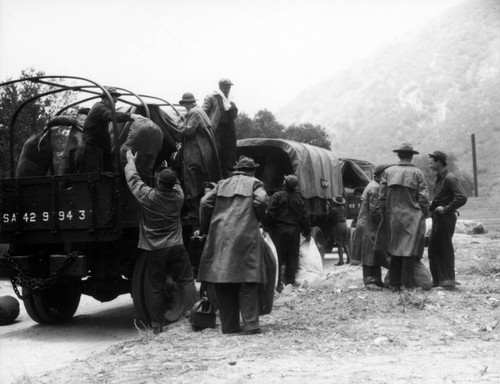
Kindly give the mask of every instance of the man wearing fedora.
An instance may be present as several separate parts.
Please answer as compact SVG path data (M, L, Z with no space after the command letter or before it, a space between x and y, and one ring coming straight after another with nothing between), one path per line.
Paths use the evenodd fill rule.
M186 204L188 210L187 217L191 219L198 225L199 202L204 193L204 182L218 182L221 178L221 173L215 141L211 127L211 122L206 114L196 103L196 99L192 93L187 92L183 94L182 98L178 103L186 108L187 114L182 118L180 126L182 141L182 160L181 165L182 173L181 175L185 192Z
M259 224L265 214L268 198L261 181L254 177L255 169L259 166L249 157L241 156L235 166L233 175L218 182L217 186L207 193L202 199L200 205L200 235L208 234L200 261L198 281L215 284L221 324L222 333L226 334L242 332L248 334L260 333L259 316L259 284L266 284L265 245L260 233ZM242 322L240 326L240 312Z
M430 206L432 218L432 228L430 236L428 250L429 264L434 287L442 287L446 289L454 289L456 284L455 279L455 258L452 240L457 219L456 213L457 209L463 206L467 201L466 192L459 182L457 177L448 170L447 165L447 157L445 153L440 151L435 151L429 155L429 168L436 173L436 178L434 192L434 197Z
M382 220L376 238L375 250L388 252L390 259L389 269L390 287L395 292L401 289L411 289L415 288L414 273L414 265L416 260L422 256L424 250L425 222L428 213L429 203L427 184L422 172L412 164L413 155L418 154L410 143L403 143L400 147L394 150L400 160L397 164L390 166L384 171L381 178L379 195Z
M149 285L148 293L151 312L151 325L155 334L161 333L163 325L164 313L164 288L168 273L174 279L182 289L182 296L187 313L191 309L196 301L196 289L190 262L183 241L180 219L180 213L183 203L184 195L175 172L167 168L165 163L155 171L158 186L153 189L143 182L136 168L135 161L137 155L128 150L126 154L127 163L125 167L125 176L129 187L139 205L139 237L138 248L147 255L147 269Z
M283 291L283 279L285 285L294 284L299 262L300 236L301 233L309 240L312 232L308 213L300 193L299 178L295 175L285 175L283 183L283 189L273 194L271 197L266 215L263 221L264 228L270 235L276 247L278 258L278 283L277 292ZM281 275L281 270L284 265L285 269L284 278Z
M111 137L109 133L108 126L112 119L112 108L122 94L112 87L106 87L106 90L111 97L111 100L105 92L101 95L101 101L95 103L86 118L83 126L82 143L76 153L76 161L78 169L78 173L87 173L100 171L109 172L114 171L113 160L111 149ZM133 115L126 113L116 111L116 118L117 122L124 122L133 120Z
M230 95L230 91L233 84L231 80L224 78L219 81L219 88L205 97L202 107L211 120L211 125L213 129L219 155L220 166L225 178L228 174L228 170L235 164L237 156L236 149L236 138L235 125L234 121L237 116L238 110Z
M352 256L353 260L359 260L362 266L364 285L369 290L381 290L384 286L382 278L382 267L388 268L388 264L386 256L384 252L374 251L374 245L376 234L382 218L382 214L380 208L379 194L380 188L380 181L382 174L389 164L380 164L375 167L374 174L374 178L365 188L361 196L361 206L358 214L356 227L353 238L352 251Z

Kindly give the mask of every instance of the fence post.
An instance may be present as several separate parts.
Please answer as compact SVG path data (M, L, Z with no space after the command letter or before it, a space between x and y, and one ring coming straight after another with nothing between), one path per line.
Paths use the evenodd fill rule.
M473 168L474 188L474 197L478 197L478 190L477 169L476 149L475 140L475 134L471 134L472 155Z

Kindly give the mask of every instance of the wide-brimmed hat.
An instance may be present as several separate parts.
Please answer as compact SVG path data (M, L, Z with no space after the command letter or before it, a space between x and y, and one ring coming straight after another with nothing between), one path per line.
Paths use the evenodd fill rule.
M181 105L188 103L196 102L197 99L196 99L192 93L187 92L182 95L182 99L179 102L180 106Z
M259 167L259 164L254 162L252 158L242 155L237 162L237 164L232 168L235 169L254 169Z
M374 174L377 175L381 173L392 164L380 164L375 167Z
M284 181L286 185L289 189L293 190L299 186L299 180L297 176L293 174L289 174L291 175L287 175L284 177Z
M219 80L219 84L230 85L230 86L234 85L232 81L230 79L226 78L223 78Z
M163 167L159 167L155 172L155 175L158 181L167 184L175 184L177 180L177 174L172 170L168 168Z
M111 87L104 87L108 92L111 96L116 96L118 97L123 95L115 89L117 88ZM104 96L105 98L106 95L103 91L102 96Z
M414 146L409 143L405 142L401 144L399 148L393 150L393 152L404 152L416 154L419 154L419 152L415 151L413 147Z
M442 165L447 165L447 156L444 152L440 151L434 151L433 153L429 154L429 157L439 160L444 164Z
M333 201L336 204L340 205L344 205L346 204L346 200L341 196L336 196Z

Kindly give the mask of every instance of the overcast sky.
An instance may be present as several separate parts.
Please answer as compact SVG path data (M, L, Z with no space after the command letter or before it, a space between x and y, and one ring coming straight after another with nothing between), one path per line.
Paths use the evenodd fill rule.
M250 1L224 0L0 0L0 81L18 77L23 69L31 67L49 74L82 76L103 84L129 89L137 93L151 94L177 103L183 92L190 91L201 101L206 94L216 88L219 78L228 77L235 83L232 93L240 110L251 115L261 109L276 111L301 91L330 77L353 62L363 59L397 38L424 24L431 18L461 0L257 0Z

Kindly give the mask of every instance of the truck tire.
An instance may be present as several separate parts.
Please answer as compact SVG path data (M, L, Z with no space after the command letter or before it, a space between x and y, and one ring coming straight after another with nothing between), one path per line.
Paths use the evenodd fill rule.
M149 285L147 273L147 258L146 254L142 253L137 258L134 268L132 280L132 297L137 319L145 326L149 326L151 321L151 313L147 290ZM182 298L182 292L175 282L172 286L167 286L165 290L165 308L164 319L165 323L171 323L179 320L184 313L184 304Z
M319 252L321 256L322 261L324 261L325 253L325 249L324 242L325 242L323 233L321 229L316 226L311 228L311 236L315 241Z
M25 298L24 303L25 308L29 316L38 323L43 324L58 324L66 322L72 319L78 307L81 296L81 281L78 279L71 279L73 280L60 281L55 284L37 292L33 293L28 289L23 287L22 294Z

